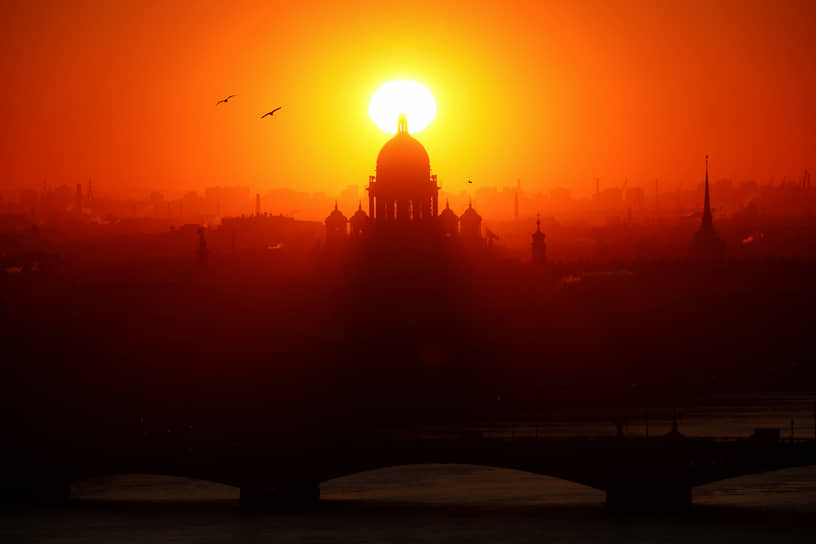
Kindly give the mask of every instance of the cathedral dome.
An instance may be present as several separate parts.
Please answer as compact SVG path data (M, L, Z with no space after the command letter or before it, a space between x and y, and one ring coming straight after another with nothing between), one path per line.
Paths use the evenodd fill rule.
M407 120L402 115L399 122L398 133L383 146L378 155L376 167L376 176L378 193L384 197L397 199L410 198L428 193L430 185L430 171L429 156L423 145L407 133Z

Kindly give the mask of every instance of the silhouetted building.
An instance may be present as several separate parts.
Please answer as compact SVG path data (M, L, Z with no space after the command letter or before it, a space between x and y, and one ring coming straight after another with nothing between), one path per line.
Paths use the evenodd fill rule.
M678 424L679 417L678 413L675 408L672 413L672 420L671 431L665 435L666 438L677 439L683 439L684 435L679 432L679 422Z
M542 264L546 263L546 249L545 234L540 229L540 216L537 214L536 226L536 230L532 235L532 242L531 246L532 256L532 262L538 264Z
M323 222L301 221L281 215L271 215L263 213L259 216L222 217L220 226L215 233L215 239L210 233L210 247L219 247L225 251L229 249L232 253L239 252L266 251L284 249L297 251L309 247L313 247L325 236L325 226Z
M514 194L514 221L517 222L519 217L519 203L520 183L520 179L517 179L517 185L516 190Z
M198 260L199 266L202 268L206 268L208 259L208 252L207 243L205 239L205 230L203 227L199 227L198 230L199 239Z
M443 236L449 238L454 238L458 236L459 218L450 208L449 203L446 199L446 206L439 216L439 224Z
M356 211L349 220L350 234L351 239L358 240L366 235L369 225L369 217L362 209L361 200Z
M77 213L82 213L82 185L77 183L76 187L75 200L74 211Z
M408 134L406 116L401 114L398 121L398 133L381 148L377 159L375 179L369 178L369 215L378 223L397 221L404 224L425 222L437 216L438 202L438 189L435 176L431 177L429 158L423 145Z
M335 208L326 220L327 245L338 245L347 238L346 223L350 224L349 234L352 239L362 238L368 231L372 231L377 244L385 240L399 239L398 247L414 245L424 246L429 239L438 237L455 238L461 237L466 244L473 246L482 244L481 227L481 216L470 206L460 219L447 204L442 213L438 213L438 177L431 174L429 157L423 145L407 133L407 118L401 114L398 123L398 133L384 144L378 155L376 166L376 176L369 176L369 215L364 212L360 203L357 210L348 222L335 204Z
M344 244L347 236L347 226L348 220L339 210L335 201L335 207L334 209L325 220L326 230L326 244L333 247L341 246Z
M461 235L465 244L474 245L480 244L482 239L481 234L481 227L482 219L480 215L473 209L471 200L468 207L462 215L460 219L461 229Z
M485 237L487 245L489 249L493 247L493 244L495 240L499 240L499 236L490 230L489 228L485 227Z
M724 254L724 244L714 228L710 204L709 180L708 165L708 155L706 155L705 191L703 216L700 228L696 233L690 244L690 255L693 259L700 260L718 260L723 258Z

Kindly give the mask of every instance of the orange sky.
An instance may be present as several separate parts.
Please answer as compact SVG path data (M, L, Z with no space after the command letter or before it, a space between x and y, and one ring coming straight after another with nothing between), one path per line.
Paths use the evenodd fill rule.
M0 59L3 80L0 188L39 187L46 176L50 185L94 180L96 190L139 197L156 188L170 196L211 185L249 185L254 192L282 186L333 194L350 184L365 185L380 146L387 138L367 117L368 100L379 85L389 79L416 79L431 89L437 99L438 118L418 136L430 153L432 167L445 191L464 190L466 177L482 185L512 185L518 176L527 190L548 190L560 184L582 194L593 190L596 175L609 185L644 185L659 177L668 185L701 180L704 154L711 153L713 176L739 179L799 176L805 167L816 168L816 2L525 2L306 2L46 2L34 1L4 2L0 8L3 55ZM272 119L258 120L259 115L279 104L285 108ZM218 99L233 92L240 95L226 106L214 107Z

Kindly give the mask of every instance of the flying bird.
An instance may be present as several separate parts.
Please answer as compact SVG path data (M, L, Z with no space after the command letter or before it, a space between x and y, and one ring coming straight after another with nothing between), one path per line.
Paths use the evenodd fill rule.
M268 112L261 116L261 119L265 118L267 116L273 116L275 112L281 109L283 107L278 107Z
M227 103L229 100L230 99L238 95L232 94L234 95L230 95L223 99L218 101L216 104L216 106L222 103Z
M473 183L472 180L468 179L467 182L468 184L472 184Z

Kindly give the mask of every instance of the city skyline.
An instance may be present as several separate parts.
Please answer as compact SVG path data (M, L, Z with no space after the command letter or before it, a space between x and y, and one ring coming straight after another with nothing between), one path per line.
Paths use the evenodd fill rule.
M621 537L652 541L813 541L816 500L816 359L813 355L813 308L816 297L816 196L810 179L816 158L816 3L804 0L610 0L347 2L137 0L11 0L0 5L3 95L0 106L0 305L0 505L0 541L68 539L72 541L245 539L402 542L409 540L620 542Z

